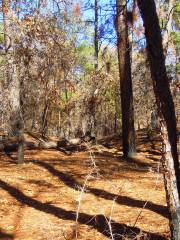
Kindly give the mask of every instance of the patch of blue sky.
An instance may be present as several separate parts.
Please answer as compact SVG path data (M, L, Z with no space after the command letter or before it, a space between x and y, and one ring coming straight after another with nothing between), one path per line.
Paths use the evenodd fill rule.
M98 0L98 5L99 23L99 35L100 41L103 41L105 45L110 44L114 44L116 41L116 36L114 26L114 20L116 8L115 7L115 0L109 0L111 1L105 0ZM94 15L95 17L94 10L94 0L89 0L81 2L81 10L83 14L83 19L88 25L91 37L92 37L92 41L93 43L94 19Z

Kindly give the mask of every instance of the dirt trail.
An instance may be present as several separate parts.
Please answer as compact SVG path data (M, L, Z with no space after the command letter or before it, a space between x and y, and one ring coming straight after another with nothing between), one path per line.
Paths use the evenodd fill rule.
M41 151L31 150L26 151L26 163L21 166L15 164L15 154L6 155L1 153L0 160L0 239L31 240L71 240L76 239L76 233L78 240L132 239L167 239L169 231L168 222L168 214L165 201L165 194L163 186L163 176L157 171L160 156L157 150L151 151L151 143L145 143L143 139L139 144L139 152L137 156L130 160L122 158L122 153L120 150L120 144L116 141L109 141L103 145L91 146L88 151L73 153L70 157L56 150ZM78 224L76 224L76 213L79 205L79 209ZM86 191L81 195L81 191L86 181Z

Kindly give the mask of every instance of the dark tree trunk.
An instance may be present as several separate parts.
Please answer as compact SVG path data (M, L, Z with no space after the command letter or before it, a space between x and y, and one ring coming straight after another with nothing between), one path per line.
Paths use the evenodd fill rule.
M18 156L17 154L18 158L18 164L20 164L24 163L24 130L23 125L22 127L19 131L19 135L18 150Z
M95 9L94 13L95 13L94 30L94 47L95 51L94 55L95 59L95 70L98 70L98 63L99 47L99 41L98 26L99 19L98 10L98 4L99 0L95 0Z
M161 120L162 148L162 152L164 171L165 186L167 199L167 202L171 215L170 225L172 233L172 239L179 240L180 238L180 182L179 165L177 149L177 141L176 120L173 101L169 85L165 64L165 57L163 51L162 38L159 23L158 17L156 12L156 8L154 0L138 0L138 4L142 18L144 23L147 46L148 55L153 83L156 100L158 108L158 113Z
M42 130L41 134L42 132L42 137L45 138L47 134L48 124L48 119L47 121L48 115L49 106L48 101L46 101L43 112L42 119Z
M134 117L133 100L132 78L131 75L131 49L129 41L128 33L127 10L126 4L126 0L120 1L122 0L117 0L117 17L116 21L117 39L118 57L119 63L120 83L121 97L122 119L122 128L123 150L124 157L131 156L136 152L135 139Z
M19 112L18 127L19 125L18 134L18 164L20 164L24 163L24 141L25 143L24 138L24 118L25 114L24 110L25 94L24 96L25 92L24 77L22 80L18 79L19 83ZM27 64L26 68L26 72L28 72L29 67Z

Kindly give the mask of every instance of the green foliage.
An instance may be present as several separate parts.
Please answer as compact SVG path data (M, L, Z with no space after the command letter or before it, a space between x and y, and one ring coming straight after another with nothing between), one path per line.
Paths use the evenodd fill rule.
M180 32L176 31L172 31L174 32L171 32L171 38L174 44L178 47L180 46Z
M173 31L171 34L171 39L174 45L176 52L177 55L179 55L180 51L180 32L176 31ZM179 64L177 64L176 67L176 71L179 72Z
M66 91L68 92L62 91L60 92L60 96L61 102L65 102L64 103L71 100L72 98L76 98L77 94L76 92L73 92L69 90Z
M180 74L180 63L177 63L176 66L176 72Z
M1 66L5 65L5 58L2 54L2 56L0 56L0 66Z
M174 22L176 26L177 29L179 29L180 23L180 2L178 1L176 1L175 6L174 12L173 15Z
M0 44L4 43L4 34L3 31L4 33L4 28L2 23L0 23Z
M94 65L92 56L94 55L94 50L93 46L92 46L87 42L83 42L83 43L79 45L76 49L77 55L78 56L77 59L77 63L80 67L82 72L84 73L88 73L92 71L94 69Z

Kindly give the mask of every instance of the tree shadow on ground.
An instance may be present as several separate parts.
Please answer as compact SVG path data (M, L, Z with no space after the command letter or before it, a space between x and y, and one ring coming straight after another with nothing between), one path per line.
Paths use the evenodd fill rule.
M79 213L79 217L77 221L78 223L87 225L88 226L92 227L101 233L105 236L109 238L111 238L111 234L109 230L109 224L111 224L112 229L112 233L114 236L114 240L123 240L125 235L128 239L139 239L143 240L147 239L156 240L163 240L167 239L163 236L156 234L148 232L143 231L140 229L136 227L130 227L124 224L121 224L109 219L102 215L96 215L96 216L85 214L87 213ZM71 211L65 210L59 207L47 203L43 203L30 197L29 197L23 193L18 189L1 180L0 181L0 188L1 188L6 191L19 202L42 212L53 215L61 219L66 220L76 221L76 213L75 211ZM136 237L137 235L141 235L141 237L137 238Z
M95 188L87 187L86 188L86 192L90 193L98 197L104 198L104 199L108 200L112 200L116 199L116 203L121 204L119 205L124 205L132 207L142 208L146 203L146 209L150 210L163 216L164 217L168 218L168 212L167 207L150 202L147 203L146 201L134 199L129 197L117 195L112 193L107 192L107 191ZM62 182L67 185L67 186L76 190L83 188L83 184L82 184L75 180L73 176L67 174L59 171L49 164L45 162L38 160L31 161L31 162L37 165L42 167L47 170L53 175L59 178L60 181L64 181Z
M12 152L8 151L10 150L4 149L4 152L9 159L12 160L13 160L14 164L15 162L17 159L17 158L12 156Z
M140 152L144 153L142 152L147 153L154 155L161 156L161 152L159 150L149 149L143 149L145 150L141 149L137 149L139 150L136 152Z
M94 155L97 160L100 158L105 159L109 159L109 158L113 159L116 164L116 162L120 163L123 162L128 164L128 169L131 170L135 169L136 171L141 172L143 171L146 172L150 169L149 168L156 170L158 165L157 164L157 159L153 162L145 162L138 160L138 156L137 158L136 155L133 157L124 157L121 155L116 153L112 153L104 151L100 152L102 153L95 153ZM112 160L111 163L112 165ZM139 152L141 152L140 150ZM103 164L102 162L101 164ZM153 161L153 158L152 159ZM109 166L109 163L108 164Z
M124 158L124 157L120 160L131 164L134 164L136 167L141 168L145 170L149 169L150 167L157 168L157 163L152 163L144 162L140 161L134 157L132 158L126 158L128 157Z
M10 240L14 239L14 235L12 234L5 233L4 231L0 229L0 240Z
M31 179L27 181L29 184L33 184L43 187L51 188L51 189L56 187L52 184L44 180L37 180Z

